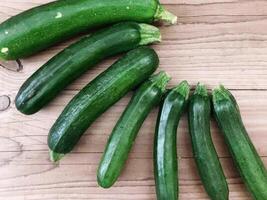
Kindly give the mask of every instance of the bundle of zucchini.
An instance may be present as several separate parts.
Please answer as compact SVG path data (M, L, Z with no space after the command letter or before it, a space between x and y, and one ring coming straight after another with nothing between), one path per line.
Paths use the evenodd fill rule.
M210 129L211 105L210 97L205 86L200 84L196 88L195 92L189 98L190 86L185 80L171 90L165 90L170 78L164 71L152 76L160 64L157 53L153 49L143 46L162 40L159 29L146 23L162 21L168 24L176 24L177 17L165 10L157 0L58 0L29 10L9 19L0 25L0 59L7 61L20 59L34 54L70 37L97 27L114 24L110 27L101 30L82 38L59 53L42 66L23 84L18 93L15 102L17 109L21 112L28 115L36 113L56 97L58 93L80 76L105 58L122 53L128 52L87 85L71 100L52 127L48 137L51 161L57 162L66 154L71 152L83 134L96 119L131 90L136 89L135 93L113 130L109 139L98 170L97 177L99 185L104 188L109 188L116 182L125 164L136 137L144 121L152 109L160 105L154 140L154 171L157 196L159 200L177 200L179 195L177 148L177 129L181 116L186 110L189 102L188 118L190 135L192 140L193 152L201 179L208 194L212 200L229 200L228 185L217 154L211 138ZM236 101L229 91L222 86L212 92L212 104L216 119L242 178L256 200L267 200L267 172L244 127Z

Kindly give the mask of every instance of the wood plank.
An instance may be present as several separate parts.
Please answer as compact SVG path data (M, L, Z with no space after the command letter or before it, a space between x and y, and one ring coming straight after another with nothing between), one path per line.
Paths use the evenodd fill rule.
M2 142L0 149L7 149L11 146L19 146L19 144L24 144L22 149L26 151L35 150L46 150L46 137L50 128L66 105L76 92L66 91L63 94L44 109L35 115L27 116L21 114L15 109L14 102L9 109L3 112L0 116L1 123L0 127L4 134L6 133L3 139L8 138L12 138L12 141L8 142ZM265 148L267 144L265 131L266 127L266 120L265 120L267 109L265 105L267 104L267 93L260 91L232 91L239 103L244 122L253 141L258 144L258 148L260 155L267 156L267 149ZM86 133L77 150L79 152L88 152L93 151L102 152L105 142L117 120L123 111L130 98L131 94L129 94L110 109L91 126ZM139 142L142 147L136 149L141 152L146 151L151 151L155 123L157 116L157 110L155 109L149 116L142 128ZM186 117L183 117L179 130L180 135L181 147L182 156L190 156L190 152L187 152L190 145L188 141L188 133ZM212 130L215 142L219 145L223 140L214 122L212 124ZM224 148L218 149L220 156L224 157L228 155ZM10 96L13 101L15 96ZM94 144L91 150L91 144ZM252 100L255 103L251 104ZM53 115L48 115L53 112Z
M48 130L58 115L75 92L70 91L66 91L46 109L34 116L23 116L16 111L13 104L9 109L5 111L5 115L0 115L0 120L6 122L0 125L0 131L6 135L0 137L1 144L0 153L1 166L0 170L2 174L0 182L0 197L13 196L19 199L23 195L29 196L30 200L35 195L42 193L48 198L53 198L53 193L59 194L64 190L68 189L68 192L72 194L77 192L86 190L85 196L92 198L109 199L115 198L116 194L126 193L130 191L137 195L133 198L140 199L155 199L154 190L152 156L154 127L157 113L156 108L151 114L144 124L137 139L125 170L115 187L103 193L102 189L97 187L95 173L96 175L97 166L105 145L106 141L111 130L130 98L130 94L119 102L94 123L92 127L88 130L75 150L61 162L59 166L52 165L49 160L46 142ZM264 117L267 111L265 107L267 94L261 91L233 91L240 105L244 120L252 140L256 145L257 150L263 158L267 166L267 161L266 136L264 128L266 128ZM200 182L192 156L192 152L189 138L187 128L186 116L184 116L178 130L179 136L178 146L180 161L180 176L181 198L188 199L205 199L207 198ZM212 130L213 138L230 185L232 199L245 199L249 197L236 171L233 166L232 161L222 138L214 122L213 123ZM67 196L60 196L60 198L70 198ZM48 114L54 112L54 117ZM105 196L114 193L114 196ZM250 102L255 101L252 106Z
M93 199L102 194L101 199L106 199L105 195L114 195L113 198L117 195L133 195L137 199L143 199L143 197L147 197L151 199L155 199L153 174L152 159L130 159L119 181L110 190L103 190L97 186L96 181L95 173L97 169L97 165L92 163L84 164L76 163L72 165L68 164L60 164L59 166L47 165L40 165L36 164L30 165L9 165L1 167L3 172L13 172L13 175L5 176L1 178L0 184L5 187L0 187L0 193L1 197L11 196L19 197L22 195L31 196L43 194L43 195L60 194L73 194L81 193ZM196 167L193 159L180 159L180 195L182 199L207 199L207 196L204 191L202 185L196 172ZM231 199L242 199L242 197L248 198L249 196L244 187L240 178L233 168L231 160L226 158L221 160L223 166L227 175L231 193ZM141 171L138 166L143 166ZM93 161L96 158L90 157ZM48 178L44 178L45 174Z
M263 28L266 23L267 2L263 1L241 1L243 2L213 3L185 4L166 6L179 16L181 24L171 27L162 27L163 42L159 45L154 46L161 58L161 65L160 70L165 70L173 76L172 85L183 79L187 79L190 83L195 84L199 81L204 82L211 86L214 86L221 82L231 89L267 89L266 79L267 77L266 65L267 57L265 53L267 46L266 36L267 30ZM39 55L23 60L24 70L19 73L11 72L0 68L0 84L4 86L0 90L11 90L17 91L20 86L28 77L57 52L67 45L75 41L73 40L52 48L43 52ZM110 65L116 58L107 60L88 72L67 89L81 89L90 80ZM41 3L40 1L35 1L31 3L27 1L12 1L7 3L6 7L14 9L13 11L8 10L8 13L15 14L25 9ZM0 20L4 20L8 15L0 16ZM24 5L21 9L17 9L22 5ZM256 9L249 9L253 6ZM6 91L0 92L5 94Z

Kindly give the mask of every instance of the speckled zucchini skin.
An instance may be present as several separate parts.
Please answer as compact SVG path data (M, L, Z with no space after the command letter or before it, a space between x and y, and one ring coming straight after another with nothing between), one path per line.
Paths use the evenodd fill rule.
M242 120L238 105L233 95L226 89L222 86L221 86L213 90L213 105L214 113L220 129L224 137L234 161L235 164L245 184L255 200L267 200L267 171L251 140L250 139Z
M127 53L127 54L115 63L108 69L102 73L81 90L70 102L66 107L53 126L50 131L48 139L49 149L58 154L66 154L72 150L88 127L104 112L121 98L129 91L137 86L147 79L157 68L159 64L159 60L155 51L147 47L141 47Z
M140 87L136 92L113 130L109 139L98 170L98 182L101 187L105 188L109 188L115 183L119 176L124 166L136 137L144 121L152 109L157 105L158 105L165 90L165 88L170 78L163 72L159 74L152 77L142 85Z
M212 141L210 130L211 110L211 103L210 97L206 88L204 85L198 84L194 93L190 98L189 111L188 119L189 123L189 130L193 149L193 153L196 163L198 171L205 189L209 196L213 200L229 200L229 191L227 182L221 165L216 151Z
M177 130L180 119L183 113L187 107L187 103L190 90L190 87L186 81L183 82L168 92L161 106L158 117L155 135L154 144L154 174L156 187L157 199L160 200L177 200L179 197L178 165L177 154Z

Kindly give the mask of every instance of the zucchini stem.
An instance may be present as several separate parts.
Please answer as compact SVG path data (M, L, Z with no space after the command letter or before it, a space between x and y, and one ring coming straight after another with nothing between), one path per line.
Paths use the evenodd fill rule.
M182 81L176 88L172 89L177 92L185 98L185 100L188 100L190 93L190 86L186 80Z
M151 25L145 24L139 24L140 28L140 31L141 39L139 44L141 45L145 45L156 42L161 42L161 35L160 30L156 27Z
M219 86L213 90L212 94L213 98L213 101L216 102L222 101L225 100L232 100L229 97L228 91L227 93L226 90L224 87L224 86L221 85Z
M158 5L158 7L155 15L154 18L155 21L162 21L164 24L169 25L173 25L177 24L177 16L176 16L167 10L161 5Z
M156 86L163 92L166 90L166 86L171 79L171 78L166 72L162 71L158 73L159 74L153 75L150 79L150 81L153 82L155 86Z
M194 94L199 95L205 97L209 96L207 88L204 84L198 83L198 84L195 90Z
M60 154L55 152L51 150L49 150L50 160L55 163L56 163L62 159L65 155L66 154Z
M217 103L221 101L228 101L232 102L235 107L236 107L237 111L239 111L239 107L236 100L229 90L226 89L223 85L219 85L218 87L213 90L212 94L212 98L214 103Z

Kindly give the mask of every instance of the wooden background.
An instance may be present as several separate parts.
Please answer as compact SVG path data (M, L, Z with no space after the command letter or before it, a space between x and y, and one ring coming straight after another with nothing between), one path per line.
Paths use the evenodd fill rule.
M137 139L124 172L113 188L105 190L97 186L96 179L96 170L107 139L114 125L130 98L130 94L118 103L96 121L81 140L77 148L58 165L53 165L49 160L46 142L49 129L70 99L88 82L112 63L116 58L109 59L88 72L64 91L47 107L37 114L32 116L24 116L15 109L14 98L21 84L39 67L69 43L70 41L52 48L36 56L23 60L24 69L18 72L14 69L9 70L0 67L0 123L0 200L53 200L57 199L68 200L82 200L86 199L103 200L145 200L156 199L154 185L152 159L153 139L155 122L157 110L153 111L146 121ZM267 54L267 0L162 0L166 7L178 15L180 25L161 28L163 37L162 43L154 46L161 58L161 68L167 71L173 78L170 87L185 79L194 86L199 80L208 85L210 89L218 84L222 83L233 92L239 102L244 121L251 137L259 153L267 167ZM180 124L178 132L179 136L178 148L180 157L179 171L180 177L180 200L208 199L197 173L192 154L185 116ZM251 199L234 167L224 142L214 123L212 127L212 135L230 187L230 200L247 200ZM50 0L0 0L0 21L27 9L49 1ZM10 107L8 101L9 97L11 101Z

